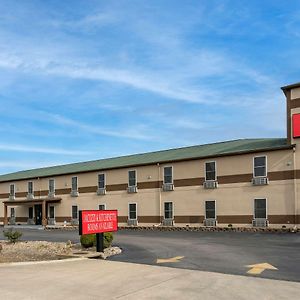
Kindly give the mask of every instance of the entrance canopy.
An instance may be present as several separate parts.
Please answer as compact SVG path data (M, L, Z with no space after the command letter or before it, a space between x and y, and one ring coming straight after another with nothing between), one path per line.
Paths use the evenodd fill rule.
M4 225L8 225L7 207L12 206L18 206L27 205L25 206L32 205L41 204L42 206L42 225L45 226L47 225L46 209L46 205L49 203L57 203L61 202L62 199L58 197L44 197L46 198L42 198L27 200L29 199L19 200L13 200L3 201L4 207Z

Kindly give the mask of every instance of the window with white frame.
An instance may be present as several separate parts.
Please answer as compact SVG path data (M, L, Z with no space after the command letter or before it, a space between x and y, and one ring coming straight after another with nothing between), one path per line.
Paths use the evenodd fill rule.
M98 188L101 189L105 189L105 174L103 173L99 174L98 175Z
M173 202L165 202L164 205L164 218L167 219L173 219Z
M72 208L72 219L78 219L78 206L77 205L73 205Z
M131 170L129 171L128 172L128 186L136 186L136 170Z
M55 194L55 180L53 179L49 179L48 185L49 193L50 194Z
M101 210L106 210L106 205L104 204L99 204L98 209Z
M171 166L168 166L164 167L164 184L173 184L173 167Z
M10 184L9 193L10 197L15 197L15 184Z
M129 203L129 216L128 216L130 220L136 220L137 218L137 204L135 203Z
M29 182L28 183L28 194L33 195L34 191L33 190L33 182L31 181Z
M205 180L208 181L215 181L216 179L216 162L214 161L210 161L212 162L206 162L205 165Z
M49 206L49 217L50 219L54 219L55 217L55 207L53 206Z
M256 158L255 156L253 161L254 167L254 177L266 177L267 175L267 157L265 156L257 156Z
M213 200L208 200L210 201L205 201L205 215L206 219L215 219L216 217L216 202Z
M78 178L79 177L75 176L73 177L72 178L72 186L71 187L73 192L77 192L78 190Z
M257 219L266 219L267 217L267 212L266 199L262 198L258 199L254 199L254 218Z

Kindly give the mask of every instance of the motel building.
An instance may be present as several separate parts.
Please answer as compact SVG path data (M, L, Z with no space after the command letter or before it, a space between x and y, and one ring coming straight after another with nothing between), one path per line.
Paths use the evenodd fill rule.
M292 227L299 225L300 217L300 83L282 87L287 103L287 138L243 139L140 154L22 171L0 176L0 222L6 224L56 225L67 224L78 224L79 210L92 209L117 209L119 226L226 226L230 225L242 227Z

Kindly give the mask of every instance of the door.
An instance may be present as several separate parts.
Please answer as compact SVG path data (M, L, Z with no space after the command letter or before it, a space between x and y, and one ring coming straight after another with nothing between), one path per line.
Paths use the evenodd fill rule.
M39 204L34 206L35 208L35 224L38 225L42 225L42 206L43 205Z

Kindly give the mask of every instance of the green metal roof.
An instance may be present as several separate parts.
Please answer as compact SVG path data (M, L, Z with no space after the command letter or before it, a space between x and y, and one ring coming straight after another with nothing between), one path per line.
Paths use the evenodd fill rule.
M249 152L253 152L276 149L286 149L292 147L287 144L287 139L283 138L269 138L267 139L244 139L208 144L172 149L146 153L104 159L70 164L35 169L11 173L10 174L0 175L0 182L13 181L18 180L67 174L75 174L83 172L103 170L158 163L198 158L215 157L219 156Z

